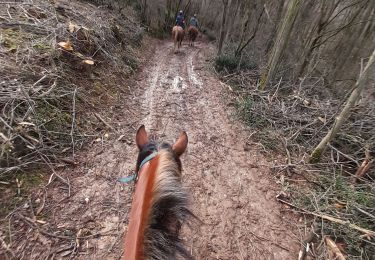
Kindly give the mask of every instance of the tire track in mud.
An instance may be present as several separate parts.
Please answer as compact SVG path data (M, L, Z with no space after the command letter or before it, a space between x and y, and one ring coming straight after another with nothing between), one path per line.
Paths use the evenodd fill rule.
M171 143L181 130L187 131L189 138L188 153L182 158L184 169L183 180L191 192L194 212L204 223L200 228L184 229L185 241L196 259L295 259L298 253L297 239L288 220L283 218L283 212L275 200L276 190L267 168L259 166L268 164L259 152L243 147L248 146L246 130L239 122L231 122L222 92L220 82L202 69L206 51L211 47L204 43L198 43L195 48L184 46L179 54L171 54L172 43L164 43L157 49L154 59L154 65L148 70L150 87L145 91L143 108L151 113L142 121L160 140L167 139ZM202 73L197 72L197 66Z

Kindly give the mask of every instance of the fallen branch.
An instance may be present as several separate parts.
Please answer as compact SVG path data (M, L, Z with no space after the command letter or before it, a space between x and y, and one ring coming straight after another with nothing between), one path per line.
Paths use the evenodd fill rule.
M114 130L114 128L101 117L98 113L94 113L95 117L96 117L109 128L112 130Z
M46 96L50 94L55 88L57 86L56 81L55 81L48 90L44 92L39 95L38 94L38 98L41 98Z
M72 118L71 129L70 134L71 138L72 156L74 160L75 154L75 147L74 132L76 116L76 99L77 87L75 87L75 89L73 93L72 113Z
M346 226L347 226L364 234L368 236L373 237L375 238L375 233L374 231L363 228L349 222L350 221L345 221L331 216L317 213L309 211L306 210L298 207L278 197L280 195L276 196L276 197L278 201L291 207L299 210L303 212L301 213L312 215L320 218L324 220L328 220L328 221Z
M326 238L325 236L325 242L329 250L330 255L330 259L344 260L346 259L334 241L327 236Z
M317 237L316 232L316 228L317 227L313 226L309 234L308 233L302 243L300 251L299 250L298 260L304 260L307 254L310 250L310 243Z
M354 184L367 173L369 169L375 165L375 159L371 159L370 153L369 150L366 150L365 155L366 153L366 157L365 159L362 163L360 167L358 169L355 174L352 178L352 183Z

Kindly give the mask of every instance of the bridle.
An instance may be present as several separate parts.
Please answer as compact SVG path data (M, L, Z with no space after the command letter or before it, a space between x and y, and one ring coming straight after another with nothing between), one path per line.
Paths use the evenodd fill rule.
M157 150L154 150L153 152L144 159L142 161L140 164L138 172L137 171L135 180L137 181L139 173L140 173L143 166L150 161L155 158L158 153Z
M158 152L156 148L155 147L152 151L152 153L144 158L140 164L138 168L138 172L136 172L134 171L132 175L126 177L122 177L118 180L123 183L128 183L132 181L133 181L137 182L139 173L140 173L142 168L145 164L149 162L157 156Z

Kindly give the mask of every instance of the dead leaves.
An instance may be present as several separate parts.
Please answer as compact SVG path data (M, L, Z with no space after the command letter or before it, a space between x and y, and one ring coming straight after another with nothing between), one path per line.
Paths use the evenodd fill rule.
M83 63L90 65L94 65L94 61L92 60L86 59L82 61L84 62Z
M68 30L70 34L71 34L80 41L89 41L90 37L90 30L87 28L83 26L80 26L70 21L68 25Z
M57 44L65 50L69 51L73 51L73 47L70 41L69 40L65 42L60 42Z
M320 121L324 124L326 124L326 120L327 122L326 118L320 117L318 117L319 121Z
M67 41L64 41L58 42L58 46L64 50L70 52L76 57L77 57L81 60L81 64L91 66L95 64L94 60L91 59L81 53L77 51L74 51L74 49L80 49L79 46L75 48L74 48L73 44L69 38ZM87 41L89 38L89 31L86 27L80 26L70 21L69 22L67 30L68 30L70 34L75 34L70 37L71 38L72 37L78 40L78 42Z
M327 246L328 249L329 259L345 260L346 259L344 255L342 253L340 249L338 244L335 243L332 239L327 236L326 238L325 236L325 242Z
M342 203L335 203L334 206L337 210L340 210L346 208L346 204Z
M80 28L79 26L75 24L70 21L68 27L68 31L71 33L73 33L79 30Z

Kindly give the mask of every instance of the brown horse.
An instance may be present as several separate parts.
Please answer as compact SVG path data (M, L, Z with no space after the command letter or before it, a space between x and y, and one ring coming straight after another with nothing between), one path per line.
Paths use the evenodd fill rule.
M194 216L188 208L188 196L181 183L181 162L179 158L187 148L188 138L185 132L181 133L177 141L172 145L164 143L157 146L155 142L149 140L145 127L141 126L138 130L136 136L136 143L139 149L138 159L136 167L137 173L137 181L130 213L128 229L125 241L125 245L124 260L146 260L169 259L179 259L182 257L186 259L192 259L191 255L183 248L179 235L182 224L190 218Z
M188 30L189 40L189 46L194 46L194 43L197 37L199 32L198 33L198 29L194 26L189 26Z
M176 53L176 46L178 47L178 51L181 46L184 38L185 32L183 28L181 26L177 26L177 25L173 27L172 31L172 35L174 42L174 53Z

